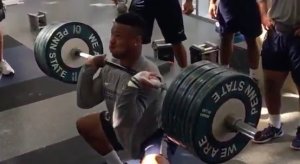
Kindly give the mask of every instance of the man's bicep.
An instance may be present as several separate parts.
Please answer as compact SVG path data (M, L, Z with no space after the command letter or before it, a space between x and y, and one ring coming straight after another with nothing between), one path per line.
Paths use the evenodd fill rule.
M94 80L93 89L94 93L92 94L96 96L94 97L97 97L98 100L96 101L100 101L102 102L105 98L105 90L104 83L105 79L103 79L103 75L99 74L99 76Z
M79 107L84 108L90 108L98 104L104 100L104 95L103 78L101 74L101 72L95 79L93 78L95 71L90 71L89 69L86 73L84 70L81 70L81 75L80 73L79 79L77 85L77 103Z

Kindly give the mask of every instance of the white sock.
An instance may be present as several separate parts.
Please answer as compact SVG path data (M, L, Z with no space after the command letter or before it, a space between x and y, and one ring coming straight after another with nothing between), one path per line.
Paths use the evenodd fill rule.
M281 122L280 115L270 115L270 122L274 127L279 128L281 127Z
M108 164L123 164L118 155L116 152L117 151L112 150L114 151L112 151L109 153L103 156L107 163Z
M249 74L250 78L254 78L257 79L257 69L251 69L250 67L249 72Z

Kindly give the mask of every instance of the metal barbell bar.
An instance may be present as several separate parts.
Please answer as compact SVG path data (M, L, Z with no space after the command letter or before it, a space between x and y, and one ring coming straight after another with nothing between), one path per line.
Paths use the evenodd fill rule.
M225 119L226 127L227 125L229 129L243 134L248 137L252 139L254 139L256 134L257 134L257 129L252 126L249 126L251 125L245 123L244 120L240 119L237 119L231 116L229 116Z
M116 63L108 61L109 60L105 60L105 64L124 71L130 74L131 75L135 75L137 72L138 74L138 72L132 69L127 68ZM74 54L76 56L77 56L88 59L88 58L93 57L93 55L86 53L82 52L79 50L75 49Z

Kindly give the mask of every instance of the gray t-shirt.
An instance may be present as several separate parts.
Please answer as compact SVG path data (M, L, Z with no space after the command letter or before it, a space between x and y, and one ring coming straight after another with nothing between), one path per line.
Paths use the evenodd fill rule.
M295 26L300 25L300 0L271 0L271 8L269 11L269 15L272 20L277 23L283 24L284 25L292 27L290 28L295 28Z
M141 144L146 139L160 127L160 118L163 100L165 92L160 89L139 89L127 86L128 83L131 77L128 73L107 65L101 69L99 76L93 79L94 74L97 71L87 66L83 66L78 80L77 89L77 103L80 108L91 108L105 100L108 111L112 115L113 126L118 139L124 148L130 152L133 158L138 158ZM156 65L144 57L142 55L132 69L139 71L149 71L157 73L161 77L160 73Z

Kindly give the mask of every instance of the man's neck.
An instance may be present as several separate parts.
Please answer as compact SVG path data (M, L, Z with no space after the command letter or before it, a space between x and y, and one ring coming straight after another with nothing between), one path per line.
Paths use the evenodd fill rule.
M132 68L136 63L139 59L141 55L141 52L135 52L134 54L133 52L130 58L122 59L120 60L120 64L125 67L130 68Z

